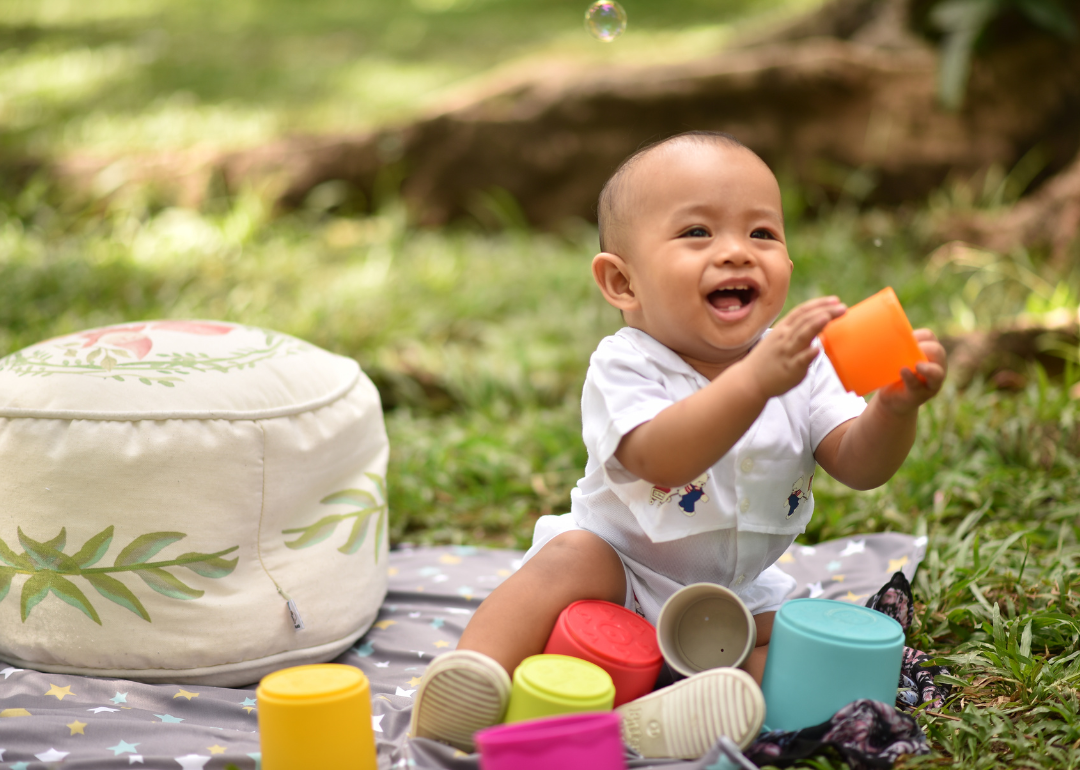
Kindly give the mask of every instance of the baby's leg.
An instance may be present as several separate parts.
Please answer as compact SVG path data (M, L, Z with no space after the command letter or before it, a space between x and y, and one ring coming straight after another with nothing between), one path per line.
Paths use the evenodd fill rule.
M775 612L760 613L754 616L757 633L756 647L741 667L755 679L759 685L761 684L769 645Z
M561 611L574 601L586 599L604 600L623 605L626 593L625 573L621 559L609 544L592 532L573 530L556 536L484 600L465 629L458 645L459 650L472 650L491 656L510 674L525 657L541 653Z

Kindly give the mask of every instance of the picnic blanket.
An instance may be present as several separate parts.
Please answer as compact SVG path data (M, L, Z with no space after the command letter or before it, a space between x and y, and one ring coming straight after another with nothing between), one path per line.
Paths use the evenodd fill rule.
M36 672L0 663L0 770L111 770L136 766L155 769L220 770L231 764L242 770L258 770L261 763L254 684L241 688L141 684L133 681ZM473 612L488 593L520 566L521 551L450 547L399 548L389 555L389 591L371 630L336 661L360 668L372 683L373 719L380 770L414 767L477 770L478 758L429 740L405 740L415 690L426 665L439 653L453 649ZM792 545L778 563L799 582L790 598L810 596L863 604L898 570L911 579L925 552L925 538L891 533L852 537L811 546ZM697 770L726 767L715 751L694 762L630 759L630 768L676 767ZM230 629L222 634L221 644L244 629Z

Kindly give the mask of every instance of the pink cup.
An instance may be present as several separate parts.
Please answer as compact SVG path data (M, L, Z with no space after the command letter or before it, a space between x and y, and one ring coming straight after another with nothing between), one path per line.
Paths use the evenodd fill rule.
M481 770L617 770L627 770L621 735L619 714L612 712L594 712L567 715L494 726L475 733L474 739L480 751L480 764Z

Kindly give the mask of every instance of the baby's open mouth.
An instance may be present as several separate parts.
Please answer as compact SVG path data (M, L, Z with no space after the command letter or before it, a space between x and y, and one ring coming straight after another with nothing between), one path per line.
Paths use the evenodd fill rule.
M708 296L708 300L713 307L720 311L731 311L740 309L753 301L758 293L756 289L748 285L725 287L711 292Z

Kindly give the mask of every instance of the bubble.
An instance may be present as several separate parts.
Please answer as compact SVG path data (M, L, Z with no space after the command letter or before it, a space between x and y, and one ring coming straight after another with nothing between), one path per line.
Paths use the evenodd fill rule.
M619 3L614 0L598 0L587 8L585 16L585 25L588 31L597 39L604 42L611 42L625 31L627 24L627 16L625 11Z

